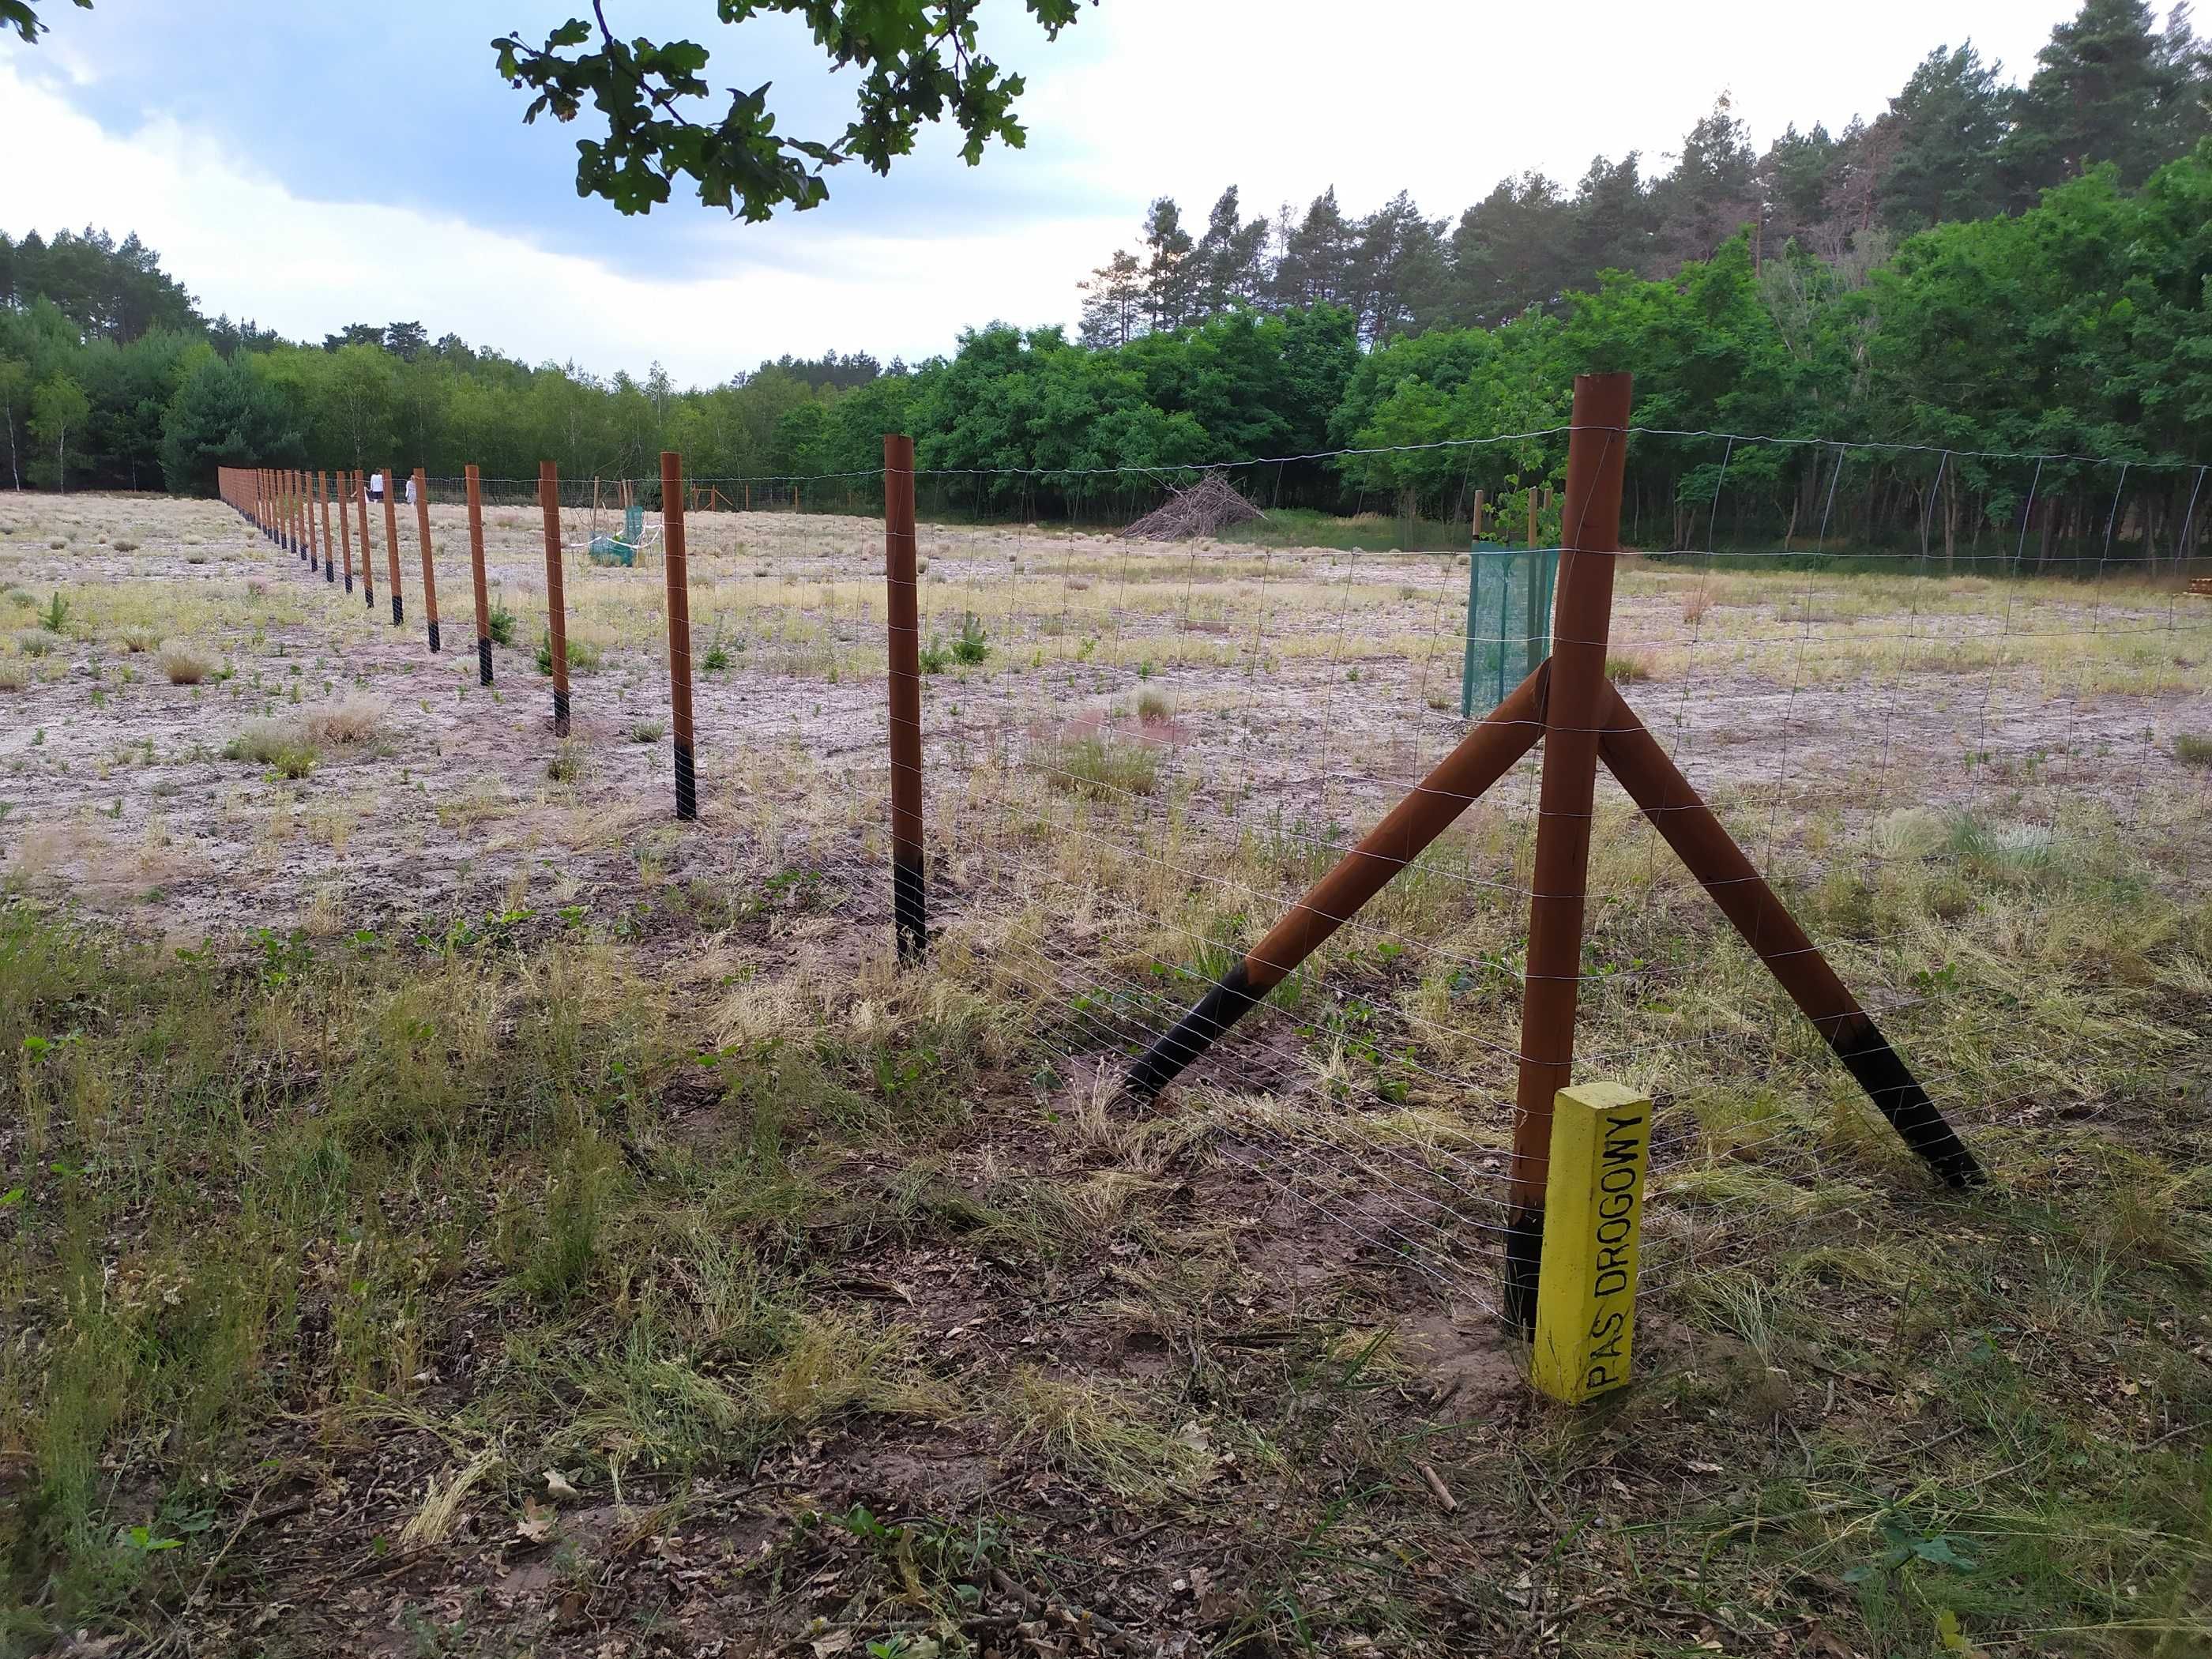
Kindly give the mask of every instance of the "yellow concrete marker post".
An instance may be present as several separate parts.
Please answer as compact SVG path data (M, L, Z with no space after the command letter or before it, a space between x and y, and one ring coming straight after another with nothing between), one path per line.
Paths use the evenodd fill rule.
M1540 1391L1570 1404L1624 1385L1629 1376L1651 1115L1650 1100L1616 1084L1587 1083L1558 1091L1554 1103L1531 1380Z

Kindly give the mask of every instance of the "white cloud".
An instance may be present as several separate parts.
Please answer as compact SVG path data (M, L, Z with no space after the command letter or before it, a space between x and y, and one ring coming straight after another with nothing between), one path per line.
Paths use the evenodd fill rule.
M1029 323L1071 312L1073 275L1094 258L1100 228L1079 219L1052 220L1015 234L931 240L846 235L810 239L805 270L732 260L730 274L709 279L659 281L617 273L592 258L586 247L547 252L521 240L406 207L302 202L255 179L249 163L166 118L125 135L106 134L56 94L0 64L0 153L37 158L11 172L2 224L13 234L94 224L139 234L210 312L225 311L295 337L316 339L347 321L410 318L533 362L554 358L603 374L662 362L679 383L717 380L768 357L836 346L917 356L951 348L959 327L1000 316Z
M411 319L532 360L570 360L600 374L662 362L679 381L714 380L768 356L838 347L916 357L951 349L959 328L999 318L1026 324L1073 318L1078 279L1116 246L1131 244L1145 199L1173 193L1194 222L1224 185L1238 183L1248 216L1334 185L1347 213L1366 212L1403 187L1433 216L1454 216L1507 173L1537 168L1571 185L1593 155L1642 149L1650 172L1724 87L1762 144L1784 126L1875 114L1929 49L1971 37L2018 76L2076 0L1859 0L1847 13L1769 0L1579 0L1572 8L1389 0L1105 0L1058 46L1024 44L1029 149L995 149L974 173L919 156L886 181L847 180L839 210L747 228L692 210L677 246L722 260L709 277L637 275L638 251L654 245L625 222L550 251L434 210L300 200L265 184L253 160L165 115L129 131L105 131L70 101L89 67L46 46L0 64L0 154L34 158L9 170L0 226L13 232L93 223L139 233L207 307L311 339L349 321ZM515 112L489 88L482 120L507 124ZM467 166L476 128L452 134L453 166ZM866 201L902 202L896 234ZM617 271L595 248L629 252ZM1043 200L1044 213L1000 210Z
M1846 9L1769 0L1577 0L1571 5L1323 0L1107 0L1077 27L1097 33L1079 70L1054 71L1048 54L1035 54L1041 135L1081 155L1079 173L1094 190L1178 194L1187 218L1201 216L1222 185L1237 183L1247 216L1288 200L1300 207L1332 182L1346 212L1366 212L1403 188L1432 216L1455 216L1505 175L1534 169L1571 187L1595 155L1642 150L1648 175L1725 88L1762 147L1787 125L1843 126L1855 112L1873 118L1929 50L1972 37L1979 51L2023 77L2054 23L2076 11L2079 0L1856 0Z

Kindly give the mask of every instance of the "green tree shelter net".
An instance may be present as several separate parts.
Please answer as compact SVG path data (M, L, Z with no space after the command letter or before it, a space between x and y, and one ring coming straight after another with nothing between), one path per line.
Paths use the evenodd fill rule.
M1461 713L1470 719L1494 707L1550 653L1553 591L1559 559L1557 548L1509 548L1477 542L1471 550Z

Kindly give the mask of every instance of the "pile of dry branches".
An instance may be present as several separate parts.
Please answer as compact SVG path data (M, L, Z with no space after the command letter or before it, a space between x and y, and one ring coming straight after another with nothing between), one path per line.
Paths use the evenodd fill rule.
M1130 538L1172 541L1218 534L1226 528L1265 516L1235 488L1222 472L1209 472L1195 486L1173 493L1169 501L1127 526L1123 534Z

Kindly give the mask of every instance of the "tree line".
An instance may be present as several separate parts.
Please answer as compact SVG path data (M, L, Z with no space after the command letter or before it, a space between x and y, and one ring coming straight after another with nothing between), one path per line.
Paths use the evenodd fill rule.
M1346 213L1332 186L1298 213L1291 204L1248 218L1237 186L1225 189L1198 229L1170 196L1152 202L1133 249L1120 248L1080 284L1084 343L1105 347L1241 308L1283 311L1327 302L1352 310L1366 344L1431 328L1492 325L1536 305L1556 308L1610 269L1661 277L1706 258L1748 224L1755 264L1794 241L1832 264L1875 259L1898 239L1935 225L2027 210L2048 189L2103 161L2130 187L2212 132L2212 56L2193 33L2187 4L2174 4L2160 28L2144 0L2087 0L2075 18L2057 27L2026 84L2013 84L1970 43L1933 50L1873 121L1853 120L1839 133L1791 126L1760 151L1725 97L1683 137L1670 169L1647 175L1642 154L1596 157L1571 188L1533 172L1507 178L1452 222L1426 217L1405 191L1364 216Z
M412 322L349 325L314 343L285 342L250 323L204 322L143 246L94 234L8 245L0 320L0 421L9 483L208 491L219 464L407 466L529 481L546 458L569 477L653 477L660 449L679 449L693 477L808 479L807 506L875 503L883 432L914 432L934 510L1100 522L1130 517L1194 467L1275 457L1237 476L1261 504L1465 520L1478 489L1492 508L1485 532L1516 529L1529 495L1561 482L1565 443L1556 435L1471 446L1459 441L1558 428L1577 370L1635 370L1639 424L1671 432L1758 434L1783 443L1644 434L1631 449L1628 536L1643 548L1902 544L1936 557L2172 559L2202 544L2212 509L2198 467L2212 453L2212 139L2161 166L2094 159L2027 206L1916 228L1881 218L1844 246L1741 222L1709 251L1654 276L1618 266L1501 319L1376 331L1358 292L1304 286L1297 301L1249 299L1099 344L1058 327L972 329L951 355L912 367L856 352L766 362L711 387L678 389L661 368L601 379L560 364L531 365ZM2109 458L2106 463L2000 459L1991 453ZM2171 60L2186 21L2148 39ZM2089 0L2079 31L2127 0Z

